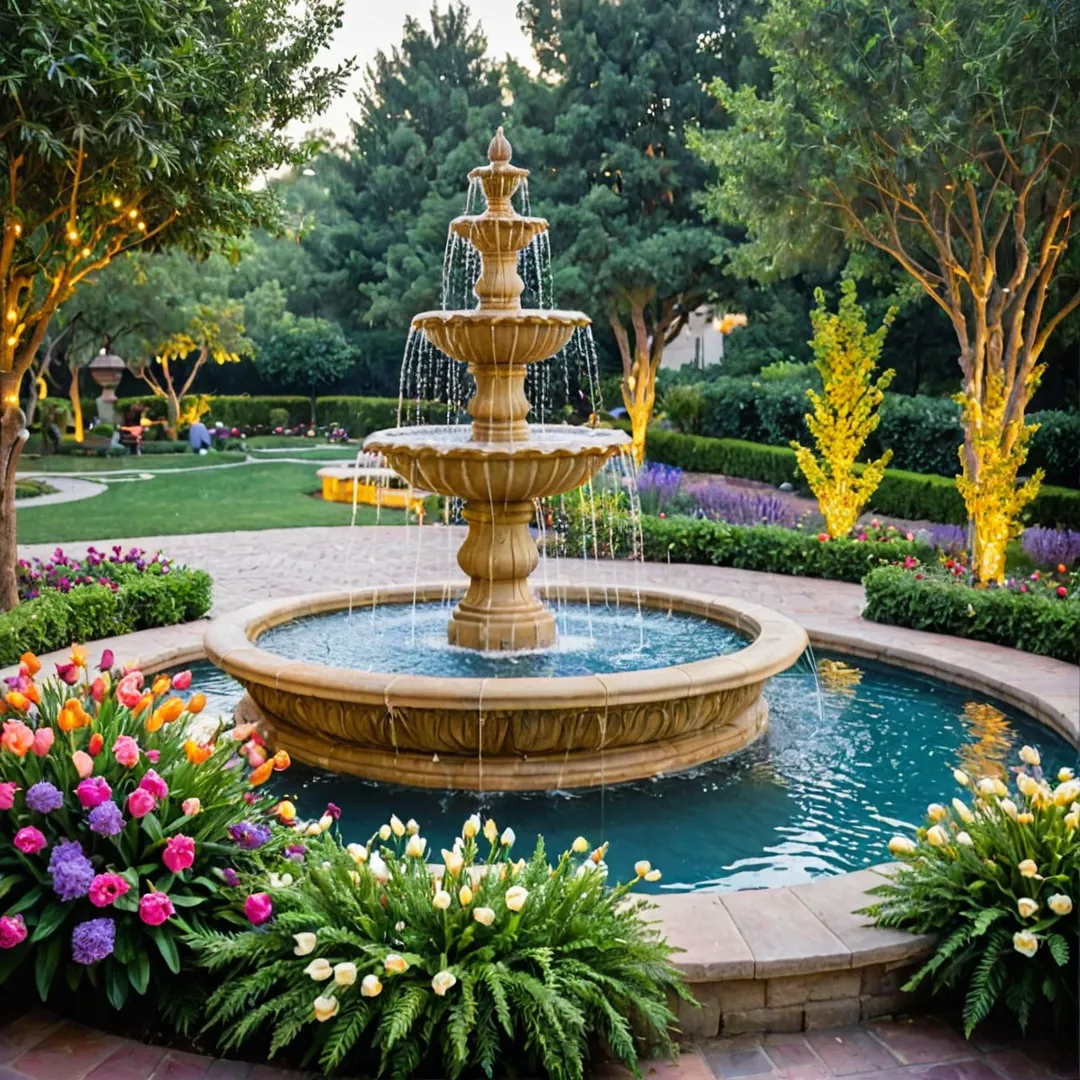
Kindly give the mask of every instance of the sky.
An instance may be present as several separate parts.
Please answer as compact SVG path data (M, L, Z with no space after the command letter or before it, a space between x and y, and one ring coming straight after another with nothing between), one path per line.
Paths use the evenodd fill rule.
M313 123L302 125L302 129L312 127L329 128L341 139L350 134L349 118L356 110L354 95L363 83L363 71L380 50L388 52L395 45L400 43L406 18L411 16L430 26L428 16L433 0L345 0L344 26L338 32L333 46L321 58L322 63L335 63L355 55L359 67L347 92ZM532 62L529 45L516 17L517 0L467 0L473 19L480 22L488 40L489 54L500 59L508 53L523 62ZM440 7L446 9L447 0L440 0Z

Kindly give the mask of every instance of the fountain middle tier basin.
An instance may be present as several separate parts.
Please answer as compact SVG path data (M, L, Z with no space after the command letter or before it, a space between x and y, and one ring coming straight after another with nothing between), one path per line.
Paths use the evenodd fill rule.
M437 349L457 360L478 366L505 369L549 359L567 344L575 329L589 325L590 319L582 312L570 311L511 308L503 310L480 309L461 311L433 310L416 315L411 322L412 329L422 331Z
M373 433L364 441L364 449L382 454L396 471L415 487L472 501L500 504L529 501L571 491L588 481L609 458L626 451L630 444L629 435L618 430L527 425L527 437L518 443L475 441L469 425L433 425L389 429Z
M207 656L248 690L236 718L261 724L271 744L310 764L345 774L423 787L481 790L549 790L609 784L675 772L731 754L756 740L766 729L768 711L760 690L769 678L793 666L808 644L804 630L788 618L758 605L732 599L706 600L690 593L570 586L542 590L577 620L553 651L496 655L448 646L439 632L449 603L461 595L461 587L442 584L329 593L253 605L213 622L203 641ZM387 672L311 662L307 656L347 657L357 664L382 639ZM544 677L527 674L546 670L582 672ZM683 659L673 666L659 667L660 655ZM569 656L585 642L586 659Z

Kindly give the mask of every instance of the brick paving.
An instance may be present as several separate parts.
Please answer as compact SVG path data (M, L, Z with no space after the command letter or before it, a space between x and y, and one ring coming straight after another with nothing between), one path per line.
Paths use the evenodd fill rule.
M650 1060L641 1063L646 1080L934 1080L1078 1080L1077 1047L1060 1041L998 1039L991 1031L968 1042L942 1019L927 1017L876 1022L864 1027L849 1027L798 1034L745 1035L704 1040L684 1046L678 1061ZM98 1032L36 1010L0 1028L0 1080L317 1080L316 1074L208 1057L139 1043ZM619 1065L602 1065L593 1071L598 1080L626 1080L628 1073Z

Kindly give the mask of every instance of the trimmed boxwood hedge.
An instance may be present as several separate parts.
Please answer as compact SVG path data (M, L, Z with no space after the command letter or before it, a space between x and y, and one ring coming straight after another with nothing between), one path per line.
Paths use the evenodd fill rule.
M866 602L862 617L877 622L1004 645L1074 663L1080 659L1080 603L1039 594L1022 594L1003 589L975 589L964 584L931 576L918 579L914 573L894 565L871 570L864 579Z
M172 568L169 574L141 574L121 583L116 591L101 585L81 585L65 593L55 590L48 590L8 612L0 614L0 665L14 664L25 651L41 654L68 647L72 642L86 642L155 627L167 626L200 618L210 610L212 598L212 580L205 571L186 568Z
M650 461L677 466L688 471L711 472L778 485L786 481L801 486L805 484L797 469L795 453L790 449L729 439L715 439L702 436L689 436L660 429L649 429L646 454ZM967 521L966 508L952 478L888 469L872 499L869 510L885 516L962 525ZM1045 484L1026 514L1027 524L1080 530L1080 491Z
M646 560L704 564L857 583L873 568L903 560L908 554L923 561L934 557L931 548L922 542L901 540L860 542L846 539L822 541L815 535L778 526L762 525L742 526L695 518L678 516L663 519L645 515L640 520Z

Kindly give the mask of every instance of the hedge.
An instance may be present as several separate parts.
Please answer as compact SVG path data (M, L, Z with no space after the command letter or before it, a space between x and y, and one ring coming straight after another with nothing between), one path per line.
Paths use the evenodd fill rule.
M1036 594L1022 594L1003 589L976 589L961 583L927 576L919 580L913 572L891 566L872 570L864 579L866 603L862 616L876 622L1000 644L1074 663L1080 658L1080 602Z
M186 568L172 568L169 574L142 574L122 583L116 591L101 585L82 585L65 592L49 590L0 616L0 665L14 664L25 651L41 654L64 648L74 642L87 642L154 627L167 626L200 618L210 610L212 599L212 580L205 571Z
M707 437L736 439L784 447L793 439L805 442L810 438L803 419L809 408L804 380L766 380L723 376L695 387L700 396L696 433ZM874 458L891 447L896 468L927 474L951 475L958 466L958 448L963 440L959 407L952 399L887 393L880 411L880 425L868 443L867 452ZM1028 421L1040 425L1030 443L1027 469L1044 468L1048 482L1076 487L1080 478L1080 412L1043 411L1029 414Z
M703 564L858 583L870 569L898 561L909 555L921 560L933 559L932 548L918 541L895 540L891 541L819 540L815 534L769 525L744 526L683 516L661 518L643 515L640 522L645 560ZM627 554L630 536L627 528L621 542L619 554Z
M712 439L700 436L689 436L659 429L649 429L646 454L650 461L677 466L689 471L712 472L779 485L786 481L802 486L803 482L797 471L795 453L790 449L730 439ZM887 468L882 482L871 500L870 511L899 518L962 525L967 523L967 511L953 479ZM1080 530L1080 491L1045 484L1026 512L1026 524Z

